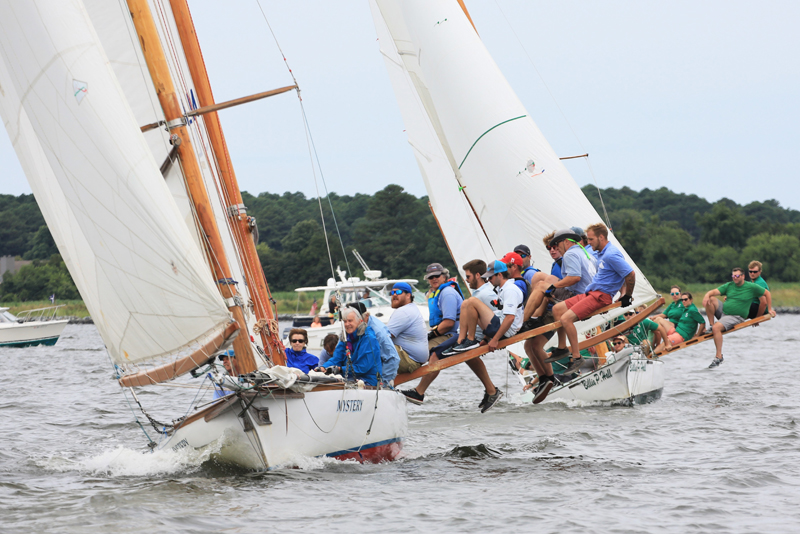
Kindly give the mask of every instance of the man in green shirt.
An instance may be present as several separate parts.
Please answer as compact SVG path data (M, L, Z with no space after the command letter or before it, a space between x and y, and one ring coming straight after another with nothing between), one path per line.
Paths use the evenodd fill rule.
M765 293L768 313L774 318L776 313L772 305L771 295L768 284L761 275L762 273L762 263L756 260L749 262L748 269L750 280L754 283L762 287L766 290ZM759 302L757 298L750 304L750 312L747 318L750 319L757 317Z
M745 321L749 313L750 303L755 299L759 299L759 308L756 316L762 315L766 306L765 289L754 283L744 281L744 270L737 267L732 270L732 281L706 293L703 299L703 304L705 308L716 346L716 356L708 368L715 368L723 362L722 347L722 333ZM723 304L716 296L726 296Z

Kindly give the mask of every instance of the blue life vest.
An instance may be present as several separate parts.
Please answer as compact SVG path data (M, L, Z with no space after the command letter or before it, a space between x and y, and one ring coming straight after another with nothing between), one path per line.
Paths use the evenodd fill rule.
M440 324L443 319L442 312L439 306L439 298L440 294L446 287L451 286L454 288L463 299L463 295L459 286L454 280L449 280L444 283L428 298L429 316L429 326L432 328ZM459 309L456 319L457 321L460 317L460 309Z
M517 287L521 290L523 297L521 307L524 307L527 301L529 294L529 285L527 281L523 278L514 278L514 282Z

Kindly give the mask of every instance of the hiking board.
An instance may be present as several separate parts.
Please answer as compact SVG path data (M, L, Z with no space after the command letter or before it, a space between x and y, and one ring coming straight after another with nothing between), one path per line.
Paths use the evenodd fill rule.
M706 341L713 339L713 333L705 333L678 344L673 345L671 349L663 348L655 351L656 356L661 356L672 353L687 347ZM771 319L771 315L765 315L740 323L732 328L721 333L724 335L749 326L753 326Z

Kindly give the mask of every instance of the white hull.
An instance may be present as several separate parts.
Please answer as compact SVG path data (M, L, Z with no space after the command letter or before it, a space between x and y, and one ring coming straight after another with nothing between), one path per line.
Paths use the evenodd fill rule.
M563 385L552 389L544 402L559 401L578 401L591 403L640 404L657 400L662 394L664 383L664 362L638 357L635 352L633 357L629 354L621 357L615 362L608 364L593 372L582 374L577 378ZM517 396L516 402L531 404L533 396L532 389Z
M331 456L342 459L353 458L359 461L377 462L396 458L402 447L402 439L407 433L407 402L404 396L394 390L340 390L313 391L302 394L282 391L267 397L257 397L243 417L239 417L244 407L243 400L233 396L226 397L201 411L159 444L158 448L178 450L187 447L198 449L214 448L216 460L250 469L262 470L289 464L303 457Z
M41 344L54 345L68 323L68 320L56 320L54 321L33 321L22 323L5 323L0 326L0 346L31 346Z

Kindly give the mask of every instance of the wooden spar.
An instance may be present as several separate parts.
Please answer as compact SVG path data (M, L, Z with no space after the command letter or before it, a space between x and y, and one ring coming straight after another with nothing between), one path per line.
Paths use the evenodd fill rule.
M285 356L284 347L279 338L277 328L272 329L270 325L277 326L276 318L271 304L272 299L256 249L252 236L251 220L247 215L219 118L216 109L221 109L232 102L241 103L296 89L294 85L239 99L222 104L215 104L210 83L188 4L186 0L170 0L172 9L187 62L201 108L189 114L205 110L204 120L212 149L220 171L220 178L224 185L222 189L236 244L245 267L245 275L254 306L255 315L259 322L266 322L259 332L265 349L269 354L274 364L285 365ZM245 367L244 373L254 370Z
M230 303L234 297L235 287L230 283L231 273L227 257L189 133L186 127L184 123L170 130L179 139L178 150L187 189L207 244L212 273L223 298ZM177 120L183 121L183 114L166 59L147 0L127 0L132 20L161 106L167 123ZM237 358L237 363L245 373L254 370L256 366L250 343L249 335L238 335L234 342L234 348ZM248 332L242 308L234 303L228 306L241 332Z
M221 103L202 107L188 112L184 116L189 117L215 112L219 110L228 108L276 95L284 93L293 89L297 89L297 85L292 85L235 99ZM140 128L143 133L163 126L164 122L155 122L143 126Z
M675 345L670 349L663 348L655 352L656 356L662 356L673 353L684 348L695 345L699 343L713 339L713 333L706 333ZM753 319L746 321L735 326L731 329L725 331L721 334L725 335L735 331L767 321L771 319L771 315L764 315Z
M424 365L410 373L398 374L394 381L396 386L409 381L473 359L484 355L489 352L488 346L483 346L475 349L439 360L437 362ZM561 323L558 321L508 338L502 339L499 343L499 348L503 348L518 342L526 340L534 337L557 329L561 327ZM620 306L620 302L616 302L595 312L592 316L602 314ZM662 303L664 299L660 299Z
M458 0L458 3L462 9L473 28L476 32L476 34L478 33L474 23L465 5L464 0Z
M284 93L297 88L296 84L268 91L216 104L207 105L188 112L187 111L186 116L195 116L215 112L220 110L280 94ZM181 0L173 0L173 5L181 3ZM197 85L195 81L195 89L199 92ZM187 49L186 44L183 49ZM190 71L193 69L190 65Z
M558 158L561 160L577 159L578 158L588 157L589 154L587 152L586 154L573 156L563 157Z
M221 332L192 354L156 368L142 371L134 374L122 376L119 380L120 385L124 387L146 386L171 380L194 369L206 364L214 358L217 351L232 336L238 336L239 328L238 323L232 322Z

